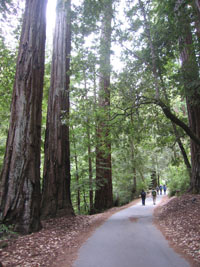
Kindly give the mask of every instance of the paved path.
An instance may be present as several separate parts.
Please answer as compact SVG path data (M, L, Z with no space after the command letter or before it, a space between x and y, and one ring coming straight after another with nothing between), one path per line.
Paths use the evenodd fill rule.
M181 256L174 252L172 248L169 247L168 243L158 229L152 224L152 216L154 208L151 197L146 199L146 205L143 206L139 203L113 215L100 227L93 234L80 249L78 258L74 264L74 267L190 267L189 263L184 260ZM157 196L157 203L161 200L162 196Z

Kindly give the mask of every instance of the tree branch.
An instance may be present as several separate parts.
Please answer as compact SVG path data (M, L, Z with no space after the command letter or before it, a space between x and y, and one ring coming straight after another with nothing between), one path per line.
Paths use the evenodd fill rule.
M128 113L127 111L131 109L131 110L142 105L153 104L154 104L160 107L167 118L169 119L174 123L183 129L186 134L197 144L200 145L200 140L193 132L190 128L189 126L188 126L176 116L172 113L169 107L163 102L159 99L152 99L141 97L140 99L146 100L144 101L138 102L137 104L127 108L124 111L123 109L124 113L118 114L113 115L111 119L112 120L119 116L129 116L134 112L132 111Z
M160 100L154 99L154 104L155 104L161 107L163 112L167 118L171 120L174 123L183 129L188 136L197 144L200 145L200 140L192 131L187 125L173 114L168 106L167 106Z

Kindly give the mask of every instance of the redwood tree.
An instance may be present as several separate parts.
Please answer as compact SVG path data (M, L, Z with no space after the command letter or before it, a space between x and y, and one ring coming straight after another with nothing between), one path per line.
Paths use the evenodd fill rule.
M200 83L199 75L199 71L194 48L192 35L189 14L188 16L187 11L183 5L177 5L177 15L180 27L180 31L181 35L179 39L180 55L182 66L182 73L185 92L188 114L189 126L193 133L200 139L200 120L199 122L200 114L200 104L199 81ZM191 163L192 167L191 186L192 191L196 192L200 192L200 146L195 142L191 138Z
M41 211L44 218L49 217L53 217L66 214L73 214L73 211L70 196L70 160L69 137L69 91L70 79L69 75L71 43L71 20L70 16L71 4L71 0L57 0L57 13L53 45L53 52L51 74L51 83L49 95L45 143L45 156L44 165L43 186Z
M111 158L111 145L109 124L110 112L110 72L111 66L110 62L111 46L111 36L112 28L111 30L112 12L112 0L103 0L103 6L101 27L100 62L100 67L99 98L99 114L97 124L97 137L96 160L96 181L97 187L95 195L95 202L94 207L96 211L103 210L109 208L113 205L112 186Z
M24 233L28 233L39 230L41 228L39 212L40 206L40 156L41 134L41 110L44 69L45 37L46 23L45 21L47 0L26 0L26 4L19 48L11 108L11 115L10 124L3 167L2 170L0 183L0 220L1 222L15 225L15 230Z

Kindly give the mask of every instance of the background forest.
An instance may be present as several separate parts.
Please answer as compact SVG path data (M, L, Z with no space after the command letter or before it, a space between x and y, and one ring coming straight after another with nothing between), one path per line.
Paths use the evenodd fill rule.
M113 206L125 204L139 195L142 188L146 190L160 184L167 184L171 195L189 190L195 193L200 193L200 170L199 147L200 141L199 98L200 4L198 0L189 1L179 0L141 0L129 1L109 0L57 1L56 18L53 44L48 41L44 50L45 34L45 12L47 1L41 4L36 0L34 6L30 0L25 0L25 8L21 1L3 0L0 4L1 17L0 42L0 161L1 173L0 218L2 222L18 224L16 230L24 232L36 231L40 228L39 213L44 218L62 215L62 212L85 214L97 212ZM44 75L34 74L34 69L40 69L43 63L45 67ZM42 93L41 112L36 97ZM41 10L41 28L39 20L38 10ZM37 62L37 67L30 67L33 62ZM34 98L30 92L35 92L39 89ZM20 90L24 93L24 97L20 98ZM33 115L27 111L33 107ZM33 46L41 41L42 46ZM29 58L38 56L37 60ZM31 135L36 129L35 137ZM23 128L32 130L19 130ZM33 154L32 149L38 153Z

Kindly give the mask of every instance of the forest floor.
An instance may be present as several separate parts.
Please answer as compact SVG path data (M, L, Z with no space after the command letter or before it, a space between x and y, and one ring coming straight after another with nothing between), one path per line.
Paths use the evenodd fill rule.
M154 222L161 231L165 237L168 241L171 247L180 254L182 254L190 263L192 267L200 267L200 204L200 195L186 194L180 197L164 198L160 205L155 209L154 214Z
M65 217L43 221L43 229L39 232L13 239L0 240L0 258L4 267L15 266L26 267L35 267L40 266L49 267L71 267L77 256L78 251L81 246L93 232L100 225L115 212L130 206L141 200L134 200L134 201L122 207L113 208L103 213L92 215L79 215L72 217ZM164 197L160 205L156 208L154 213L155 217L154 222L163 233L168 240L170 244L177 252L181 253L189 259L192 266L200 266L200 228L199 224L200 218L200 195L183 195L185 196L172 198Z

